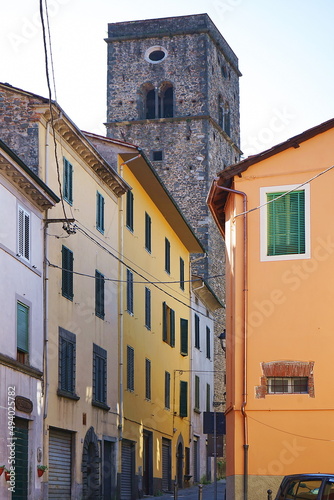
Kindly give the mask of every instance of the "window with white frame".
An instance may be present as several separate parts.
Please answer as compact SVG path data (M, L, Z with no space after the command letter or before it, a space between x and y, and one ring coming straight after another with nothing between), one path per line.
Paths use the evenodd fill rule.
M308 394L308 377L268 377L267 382L267 390L268 394Z
M310 257L310 207L309 184L302 187L298 185L291 185L287 186L275 186L260 189L261 219L261 261L301 259Z

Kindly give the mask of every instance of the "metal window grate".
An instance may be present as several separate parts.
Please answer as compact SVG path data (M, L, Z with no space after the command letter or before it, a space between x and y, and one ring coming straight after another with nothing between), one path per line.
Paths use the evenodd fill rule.
M267 390L269 394L301 394L308 393L308 377L268 377Z

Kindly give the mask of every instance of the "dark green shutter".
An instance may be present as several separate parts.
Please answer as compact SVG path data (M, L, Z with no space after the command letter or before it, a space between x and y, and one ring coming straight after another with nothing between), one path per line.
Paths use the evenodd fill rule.
M163 302L162 307L163 305L163 312L162 310L163 318L163 324L162 333L163 341L167 342L167 306L166 302Z
M151 252L151 218L146 212L145 214L145 247L147 251Z
M195 375L195 409L198 410L200 409L200 402L199 404L200 398L200 381L199 376Z
M149 288L145 287L145 326L149 329L151 329L151 292Z
M209 360L211 357L211 335L210 328L208 327L206 327L206 356Z
M133 299L133 274L128 268L127 271L127 311L132 314L134 310Z
M175 347L175 311L171 309L170 310L170 345L171 347Z
M134 389L134 350L131 346L127 346L127 389L133 391Z
M145 395L146 399L151 399L151 362L149 359L145 359Z
M267 193L267 202L269 202L267 206L268 213L267 228L268 239L267 244L267 252L268 256L296 254L301 254L305 253L305 190L288 193L276 200L280 196L285 192Z
M73 168L69 161L65 158L64 159L64 174L63 178L64 180L63 193L65 200L71 204L72 204L73 200Z
M188 355L188 320L184 319L181 318L180 322L181 340L181 354L184 355Z
M67 298L71 300L73 299L73 252L64 246L62 246L62 295Z
M211 406L211 397L210 392L211 394L210 385L211 384L206 384L206 411L209 412L210 412Z
M180 417L187 417L187 409L188 387L188 383L184 381L180 381Z
M165 408L170 408L170 373L166 371L165 372Z
M97 402L106 403L107 399L107 351L99 346L93 343L93 399Z
M166 237L165 240L165 271L169 273L170 273L170 243L168 239Z
M196 313L195 316L195 348L199 349L200 347L200 322L199 317Z
M100 272L96 270L95 273L95 314L102 319L104 319L105 314L104 305L104 286L105 284L104 277Z
M29 307L17 301L17 350L27 353L29 352Z
M183 291L184 289L184 261L181 257L180 259L180 287Z
M99 231L104 232L104 197L98 192L97 191L96 206L96 226Z
M126 224L129 229L133 231L134 225L133 217L133 213L134 197L132 192L131 191L127 191L126 200L126 204L127 208L126 211Z

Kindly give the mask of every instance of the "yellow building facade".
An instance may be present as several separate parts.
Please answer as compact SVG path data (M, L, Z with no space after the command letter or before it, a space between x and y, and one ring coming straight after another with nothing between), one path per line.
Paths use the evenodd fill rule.
M133 498L137 495L154 494L172 490L175 481L182 488L189 474L191 430L190 387L190 340L191 318L190 295L190 253L202 253L203 249L176 205L166 190L149 162L138 148L119 144L119 174L132 189L122 199L121 269L120 278L122 289L120 308L120 406L122 415L121 442L119 464L121 498ZM103 155L108 155L108 144L116 144L110 139L89 136L91 141Z
M332 193L334 182L333 157L334 121L330 120L258 155L249 158L222 171L214 182L208 197L209 206L225 240L227 271L226 279L227 399L226 419L227 499L254 499L265 498L269 488L276 492L283 475L295 473L332 472L334 391L328 354L334 346L332 332L334 291L330 277L334 269L333 248L334 235L330 222L333 214Z

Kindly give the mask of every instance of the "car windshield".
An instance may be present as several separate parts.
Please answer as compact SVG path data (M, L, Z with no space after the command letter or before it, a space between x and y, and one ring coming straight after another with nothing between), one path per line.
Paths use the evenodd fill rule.
M284 499L289 500L301 499L308 500L314 500L318 499L318 495L321 485L322 480L317 480L311 479L313 480L301 480L303 481L295 480L291 480L288 485L286 491L286 495L285 493Z

